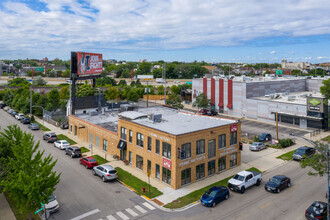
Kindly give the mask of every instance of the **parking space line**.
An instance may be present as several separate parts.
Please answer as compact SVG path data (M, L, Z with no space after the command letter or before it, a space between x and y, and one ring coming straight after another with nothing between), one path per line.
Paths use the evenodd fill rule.
M268 202L270 203L267 203L261 207L259 208L263 209L270 205L272 203Z
M110 215L106 217L108 218L106 219L113 220L117 220L114 216Z
M127 208L126 211L134 217L139 215L131 209L129 208Z
M147 211L138 205L136 205L135 208L139 211L144 214L144 213L148 212Z
M74 218L70 219L73 220L79 220L91 215L96 213L101 211L99 209L95 209L91 211L83 214Z
M154 210L155 208L153 206L146 202L145 202L142 204L151 210Z
M128 220L130 218L123 213L119 211L120 212L115 213L124 220Z

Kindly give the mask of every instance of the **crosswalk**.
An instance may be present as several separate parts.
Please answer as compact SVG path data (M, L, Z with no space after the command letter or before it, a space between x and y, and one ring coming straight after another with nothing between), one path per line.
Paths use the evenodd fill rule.
M135 205L134 207L130 208L126 208L125 210L119 211L111 215L109 215L105 218L99 219L100 220L106 220L104 219L111 220L129 220L130 218L134 218L144 214L150 211L157 209L149 203L147 202L145 202L141 204L143 205Z

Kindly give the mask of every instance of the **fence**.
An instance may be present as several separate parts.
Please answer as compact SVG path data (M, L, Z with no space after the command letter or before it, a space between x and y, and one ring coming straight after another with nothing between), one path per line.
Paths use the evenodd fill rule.
M164 100L164 95L149 95L148 99L151 100ZM143 100L147 100L147 95L143 95ZM166 99L170 98L168 97L170 96L166 95Z
M66 120L66 112L64 111L58 111L52 112L45 110L44 109L43 120L44 120L51 124L55 126L60 126L61 122L64 120Z
M311 132L310 133L310 137L316 136L320 134L321 130L319 128L318 130L314 130Z

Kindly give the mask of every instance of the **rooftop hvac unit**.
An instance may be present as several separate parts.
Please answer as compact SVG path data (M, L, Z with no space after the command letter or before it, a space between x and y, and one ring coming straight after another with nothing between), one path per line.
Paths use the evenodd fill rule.
M266 98L270 98L270 95L265 95Z
M94 116L98 115L98 112L96 111L92 111L88 113L91 115L89 116Z
M295 100L296 96L289 96L287 97L288 101L292 101Z
M155 122L161 122L162 118L162 114L152 114L151 117L152 121Z
M272 99L276 98L275 97L275 94L271 94L268 96Z

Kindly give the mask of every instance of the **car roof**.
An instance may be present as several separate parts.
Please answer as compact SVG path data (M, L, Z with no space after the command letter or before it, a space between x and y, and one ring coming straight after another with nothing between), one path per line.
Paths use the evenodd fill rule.
M289 178L283 175L276 175L272 177L280 180L281 180L285 178Z
M252 173L248 171L241 171L238 173L237 174L242 176L246 176Z
M212 187L208 190L217 191L218 191L222 189L227 189L227 187L221 186L215 186L213 187Z
M99 165L103 167L104 168L109 169L112 170L110 169L115 169L110 165Z
M305 150L307 149L310 149L312 147L300 147L296 150L300 149Z
M93 157L87 156L89 157L85 157L85 158L90 159L96 159Z
M261 135L271 135L268 133L261 133Z
M79 147L75 146L71 146L72 149L81 149Z

